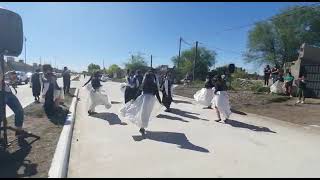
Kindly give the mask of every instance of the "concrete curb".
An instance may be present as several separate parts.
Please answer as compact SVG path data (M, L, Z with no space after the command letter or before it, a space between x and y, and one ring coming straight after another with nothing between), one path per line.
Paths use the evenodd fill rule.
M76 109L78 102L79 89L78 87L75 93L75 97L73 98L72 103L69 110L70 113L67 115L66 120L59 139L51 165L48 175L49 178L66 178L67 174L68 164L69 160L71 143L74 126L74 122L76 113Z

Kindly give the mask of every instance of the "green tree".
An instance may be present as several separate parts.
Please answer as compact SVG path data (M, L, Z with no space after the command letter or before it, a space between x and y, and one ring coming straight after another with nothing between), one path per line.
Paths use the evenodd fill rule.
M114 64L110 66L107 70L107 74L108 74L113 77L114 74L116 73L117 74L121 72L121 69L118 65Z
M132 55L131 58L129 58L127 63L125 63L125 69L130 69L131 71L135 71L139 69L140 70L143 72L146 72L149 68L147 62L144 57L143 57L141 53L137 53L136 55Z
M198 50L198 55L197 60L195 63L195 79L198 80L204 80L210 68L215 62L216 64L216 52L208 49L204 47L199 47ZM196 53L196 51L195 47L192 48L181 52L181 56L180 61L178 56L175 56L171 59L174 64L176 68L176 76L178 80L180 80L184 78L187 73L193 74L193 65Z
M100 70L100 66L92 63L88 65L88 72L91 74L96 71L99 70Z
M304 43L311 45L320 46L320 7L318 6L313 7L307 6L295 6L283 10L281 13L274 16L269 21L257 23L252 30L249 31L248 42L247 44L248 48L246 53L244 54L246 62L253 62L261 65L266 63L282 67L284 63L296 60L298 56L298 51L301 45Z

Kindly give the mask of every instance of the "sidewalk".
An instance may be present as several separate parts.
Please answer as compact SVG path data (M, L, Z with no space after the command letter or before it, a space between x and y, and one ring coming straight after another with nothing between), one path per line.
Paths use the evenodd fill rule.
M320 156L319 151L320 147L319 134L309 132L300 126L268 118L252 115L245 115L232 114L230 124L216 123L216 113L212 110L203 109L192 100L181 97L173 97L178 102L172 104L173 113L162 112L158 117L152 120L147 131L147 139L142 140L137 127L129 122L125 126L121 122L121 118L117 114L123 100L119 87L119 83L108 82L103 85L109 93L109 97L113 103L113 108L106 110L100 106L95 110L99 113L96 117L88 117L86 100L88 96L88 92L82 88L79 93L80 101L78 105L70 159L68 177L193 177L320 177L319 166Z

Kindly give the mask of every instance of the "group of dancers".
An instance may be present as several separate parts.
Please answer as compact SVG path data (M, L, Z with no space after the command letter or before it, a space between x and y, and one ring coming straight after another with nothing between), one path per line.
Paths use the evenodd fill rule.
M171 112L170 107L173 100L172 95L172 89L171 72L167 72L164 77L160 77L155 73L155 69L151 69L143 75L139 69L135 72L128 70L125 83L120 84L120 89L124 95L124 105L120 108L119 112L121 116L135 124L140 128L139 131L143 137L146 133L145 129L147 128L150 120L153 113L157 113L158 107L165 107L165 112ZM204 88L197 92L194 97L197 102L210 108L212 104L215 108L219 119L216 121L221 121L220 112L224 117L226 121L231 114L226 84L222 77L218 76L211 78L208 75ZM97 105L104 105L108 110L112 106L105 91L101 87L101 72L97 71L91 77L82 87L86 86L89 91L89 107L88 114L91 115L95 113L94 110ZM159 91L162 91L162 98L160 98Z
M205 108L212 109L212 105L213 105L216 111L218 119L217 122L221 122L221 114L222 114L224 118L224 122L226 122L230 116L232 112L230 107L229 98L227 91L227 87L226 82L222 75L217 75L213 77L212 77L208 75L206 78L205 87L195 93L194 98L199 104L206 106Z
M151 114L154 110L154 107L157 101L162 105L157 107L166 106L166 112L170 112L170 106L173 100L172 97L172 90L171 73L167 72L165 76L160 79L155 73L155 69L151 69L143 76L140 70L137 70L135 75L133 71L128 71L126 78L126 82L120 85L120 89L124 94L124 100L125 104L123 106L119 111L121 116L137 125L140 129L139 132L143 135L145 135L145 130L148 126ZM105 91L102 90L101 79L101 72L97 70L91 77L82 87L86 86L89 91L89 107L88 114L90 115L95 114L94 110L97 105L104 105L108 110L112 106ZM162 99L160 98L159 91L163 92L162 93Z

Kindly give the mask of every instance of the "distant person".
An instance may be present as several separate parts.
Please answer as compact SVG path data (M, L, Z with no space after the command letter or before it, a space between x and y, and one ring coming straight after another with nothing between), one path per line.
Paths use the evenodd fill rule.
M36 104L37 103L40 103L40 99L41 87L41 79L42 79L40 75L40 69L37 69L33 75L31 77L31 82L32 92L35 99Z
M298 83L297 82L298 86L298 94L297 92L298 97L298 101L296 102L297 104L300 103L304 104L305 102L305 95L306 87L306 83L304 75L301 75L297 81ZM302 102L301 100L302 98Z
M133 80L135 83L136 92L135 99L139 96L141 95L142 91L142 86L143 76L141 70L137 70Z
M127 72L126 80L127 86L126 84L125 95L125 103L126 103L134 99L136 94L134 93L136 93L135 89L134 72L129 70Z
M273 83L273 84L277 81L279 74L279 68L278 70L277 66L274 66L271 70L271 75Z
M90 87L88 84L87 88L89 91L90 92L89 97L89 108L88 112L89 116L90 116L96 113L95 111L95 107L99 105L104 105L106 109L110 109L111 108L111 104L106 93L102 93L104 92L101 88L102 86L100 82L101 82L101 72L99 71L97 71L93 73L93 74L90 78L83 86L83 87L87 85L90 81L91 83Z
M269 85L269 81L271 72L271 70L269 66L270 65L266 65L266 67L264 69L264 85L267 86Z
M17 130L15 134L16 137L21 138L22 136L23 135L27 133L23 129L24 115L24 111L21 104L16 96L13 94L9 84L11 83L9 82L4 82L6 83L2 84L2 74L0 77L0 92L2 92L2 87L3 85L5 89L4 93L5 99L5 104L9 106L10 109L14 112L14 116L15 120L14 124ZM9 75L9 81L14 81L16 78L16 74L15 72L11 72L7 75ZM16 93L18 92L14 89ZM0 121L0 123L2 119L1 117Z
M172 88L171 76L170 72L167 72L161 85L160 88L162 92L162 102L163 104L166 108L165 112L169 112L171 111L170 106L173 100L172 97L171 86Z
M54 97L55 107L58 107L59 105L65 103L63 102L64 100L64 92L62 88L58 85L57 81L57 77L54 73L52 77L53 78L54 88Z
M290 96L291 99L292 96L292 89L294 78L294 76L292 76L291 72L288 72L286 76L284 78L285 83L286 95Z
M221 120L221 114L223 115L225 119L224 122L228 122L227 121L232 112L231 111L228 93L227 92L227 88L226 81L223 80L221 76L216 76L215 86L214 91L214 97L212 101L212 103L215 107L218 118L217 122L220 122Z
M63 82L63 86L64 94L70 94L69 90L70 90L71 77L70 70L69 71L67 67L64 67L63 74L62 72Z
M155 75L152 70L149 70L144 76L143 82L142 85L142 93L136 100L126 104L120 110L120 115L124 117L130 121L135 124L141 129L139 131L144 137L145 133L145 128L147 128L149 123L151 114L154 108L156 97L161 105L161 100L159 94L158 88L155 79Z
M54 100L55 81L54 77L53 76L53 68L48 64L42 66L44 75L43 80L42 98L44 99L44 104L43 106L45 111L48 116L53 116L56 111L56 108Z

